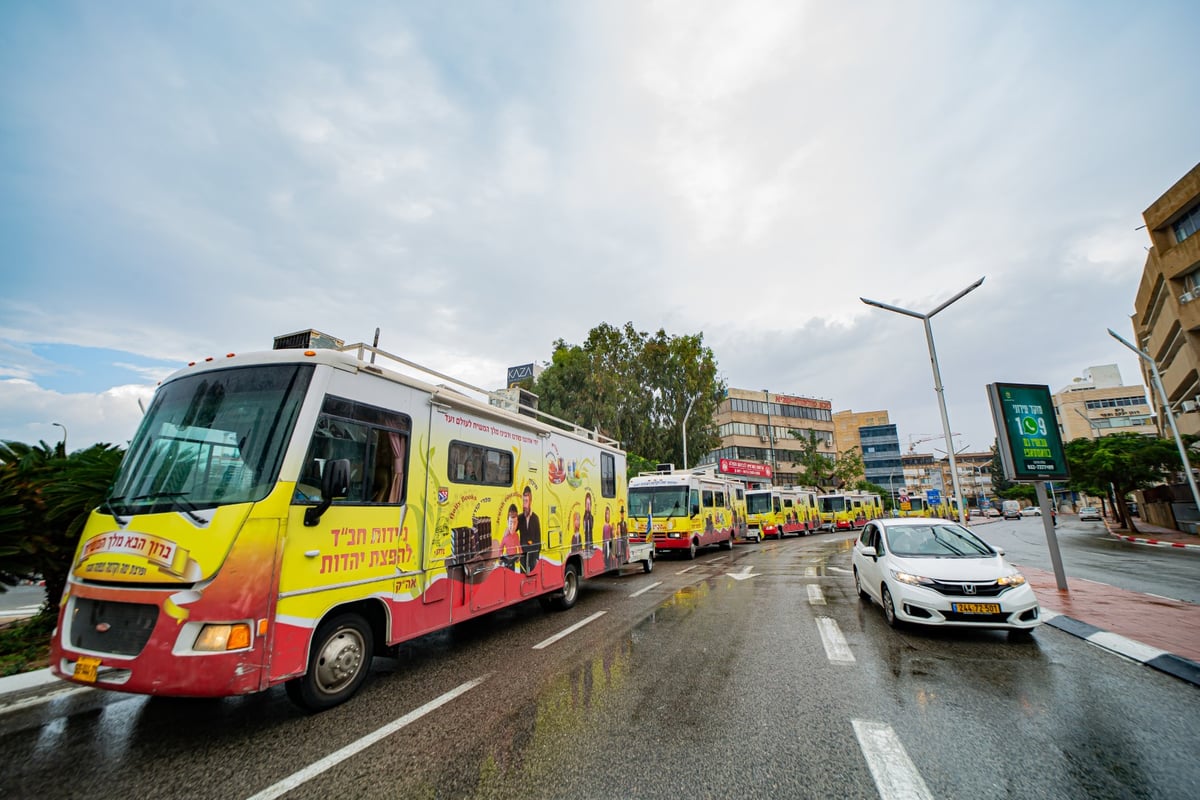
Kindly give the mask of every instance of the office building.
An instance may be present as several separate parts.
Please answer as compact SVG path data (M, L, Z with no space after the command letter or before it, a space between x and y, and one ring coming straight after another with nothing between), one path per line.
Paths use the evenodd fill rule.
M802 441L808 441L811 432L816 438L819 451L832 461L837 452L834 447L834 426L830 401L797 395L781 394L768 391L729 388L725 399L719 404L714 418L720 439L720 447L705 456L697 466L719 465L721 461L755 462L769 467L770 479L775 485L802 485L807 482L798 459Z
M1133 432L1153 436L1159 435L1155 416L1143 386L1124 386L1117 364L1086 368L1082 377L1075 378L1071 384L1051 395L1063 443L1080 438L1092 439L1119 432Z
M1143 212L1143 218L1151 243L1134 303L1135 311L1131 318L1135 344L1153 358L1161 375L1168 402L1173 410L1180 434L1200 434L1200 302L1200 165L1199 163ZM1163 399L1156 397L1154 405L1159 431L1170 431L1169 425L1161 417ZM1144 384L1152 386L1151 369L1144 359L1140 359Z

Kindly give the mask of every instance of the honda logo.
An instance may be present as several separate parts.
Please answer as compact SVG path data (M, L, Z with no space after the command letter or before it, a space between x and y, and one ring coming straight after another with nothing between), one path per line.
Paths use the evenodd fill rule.
M963 584L964 595L975 595L977 590L975 584Z

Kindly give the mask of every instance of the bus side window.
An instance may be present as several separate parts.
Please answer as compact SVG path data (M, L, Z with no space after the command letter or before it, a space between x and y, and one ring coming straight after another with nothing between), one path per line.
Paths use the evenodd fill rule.
M393 504L404 502L406 453L407 449L407 437L402 433L380 429L372 430L374 438L374 454L371 485L371 502Z

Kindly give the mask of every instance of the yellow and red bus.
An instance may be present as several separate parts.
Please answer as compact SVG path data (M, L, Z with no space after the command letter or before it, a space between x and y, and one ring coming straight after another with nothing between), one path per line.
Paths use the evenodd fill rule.
M668 465L662 471L644 472L628 481L630 525L637 531L651 531L656 554L675 553L694 559L699 549L714 546L732 550L734 542L736 490L735 482L702 473L675 470Z
M535 597L548 606L568 609L575 603L582 579L612 571L636 558L652 565L652 549L632 550L628 541L626 457L615 441L590 433L577 436L546 415L512 413L488 402L488 392L433 372L437 386L396 370L417 365L373 347L353 345L339 349L285 349L193 363L162 382L132 441L108 498L87 520L72 563L52 644L51 671L60 678L93 687L153 695L211 697L249 694L283 683L297 704L317 711L344 701L357 690L378 650Z

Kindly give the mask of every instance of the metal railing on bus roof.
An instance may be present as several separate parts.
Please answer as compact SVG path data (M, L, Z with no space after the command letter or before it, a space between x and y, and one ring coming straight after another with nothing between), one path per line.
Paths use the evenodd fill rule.
M356 352L358 360L374 366L376 356L390 360L396 363L483 396L494 408L504 408L498 401L509 402L509 398L500 391L485 389L400 356L377 347L360 342L335 348L341 352ZM594 430L584 428L570 421L529 406L520 406L522 412L579 436L609 446L621 448L620 441ZM447 390L464 397L468 397L454 387L444 384L438 384L438 388ZM372 354L369 361L364 356L368 353Z

